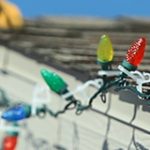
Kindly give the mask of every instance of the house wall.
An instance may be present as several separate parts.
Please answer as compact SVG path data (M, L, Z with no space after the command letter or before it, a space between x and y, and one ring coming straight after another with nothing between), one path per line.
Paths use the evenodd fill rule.
M119 93L107 93L107 101L104 105L99 98L96 99L93 106L94 110L89 110L85 112L79 116L75 115L75 111L69 111L56 119L48 115L43 119L36 117L31 118L25 121L32 132L35 141L40 138L47 140L53 150L58 145L69 150L123 150L121 149L135 150L135 144L140 147L144 149L150 149L150 134L149 136L150 130L149 124L150 120L149 108L145 108L145 112L142 105L137 105L138 98L132 93L128 91L122 91ZM35 61L17 53L6 48L1 46L0 49L0 68L8 71L8 75L1 73L0 76L0 87L7 91L8 95L13 98L19 100L24 101L30 103L32 102L32 95L33 89L37 83L45 85L45 84L41 77L39 72L41 68L46 68L56 72L64 78L68 83L71 90L75 89L77 86L83 84L72 76L60 71ZM27 150L37 149L27 142L26 131L22 127L20 134L19 143L16 150ZM48 105L54 110L60 109L65 105L65 101L61 98L54 94L51 92L51 100ZM87 95L89 95L95 90L91 86L87 90ZM85 102L85 101L81 93L76 96ZM19 123L24 125L24 121ZM40 150L45 149L39 147Z

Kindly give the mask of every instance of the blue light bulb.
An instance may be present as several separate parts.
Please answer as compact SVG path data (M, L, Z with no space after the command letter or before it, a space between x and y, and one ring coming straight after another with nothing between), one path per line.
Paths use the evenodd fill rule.
M3 113L1 117L6 120L9 121L17 121L30 117L31 113L31 106L29 105L25 105L21 104L10 108Z

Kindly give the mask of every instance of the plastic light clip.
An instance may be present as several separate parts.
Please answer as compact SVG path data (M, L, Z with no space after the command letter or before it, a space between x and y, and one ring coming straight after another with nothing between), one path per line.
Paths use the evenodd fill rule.
M142 85L146 83L150 83L150 73L144 73L146 72L142 73L140 72L136 70L137 71L129 71L122 66L120 65L119 64L118 69L127 75L134 80L137 84L136 88L137 88L138 91L142 93Z
M20 132L20 128L17 126L9 126L11 125L7 126L9 125L6 126L4 120L0 119L0 131L9 132L13 132L11 131L16 132L20 133L18 132Z
M111 77L120 75L121 72L119 71L114 70L116 71L113 70L101 70L99 71L98 72L99 77L100 76L104 76L104 75L108 77Z
M41 107L41 105L50 103L51 101L51 95L47 86L42 85L38 84L36 84L33 90L33 95L32 102L31 106L32 104L31 110L32 116L36 116L37 108Z

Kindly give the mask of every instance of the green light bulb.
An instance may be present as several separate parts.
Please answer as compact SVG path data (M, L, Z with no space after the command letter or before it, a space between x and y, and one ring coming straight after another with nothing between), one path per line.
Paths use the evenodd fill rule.
M114 54L114 52L110 38L106 35L102 35L100 39L100 41L98 45L97 52L97 61L101 63L107 63L112 61Z
M53 72L51 72L45 69L42 69L41 72L41 74L45 81L48 85L51 90L58 94L62 94L65 90L66 91L68 86L65 82L60 76Z

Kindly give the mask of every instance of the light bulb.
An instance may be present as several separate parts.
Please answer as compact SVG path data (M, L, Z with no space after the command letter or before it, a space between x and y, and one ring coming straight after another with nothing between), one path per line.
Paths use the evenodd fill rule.
M3 141L3 150L15 150L16 148L18 137L16 136L9 136L9 135L5 137Z
M123 61L122 66L129 70L135 70L140 64L144 56L145 49L146 45L146 40L143 36L142 38L140 38L131 45L131 46L128 50L126 56L126 60Z
M15 150L16 148L17 143L18 139L19 133L18 131L12 131L14 130L6 132L5 139L4 137L3 144L3 150ZM15 121L12 125L14 127L18 127L18 125Z
M102 35L100 41L98 45L97 52L97 61L101 63L105 63L110 62L113 60L114 52L110 38L106 35Z
M60 76L53 72L51 72L45 69L42 69L41 72L41 74L47 84L51 90L58 94L63 94L64 92L65 91L66 91L68 86L67 84Z
M30 105L26 105L20 104L22 105L19 105L12 107L7 110L2 114L2 118L8 121L17 121L30 117L31 113L31 106Z

